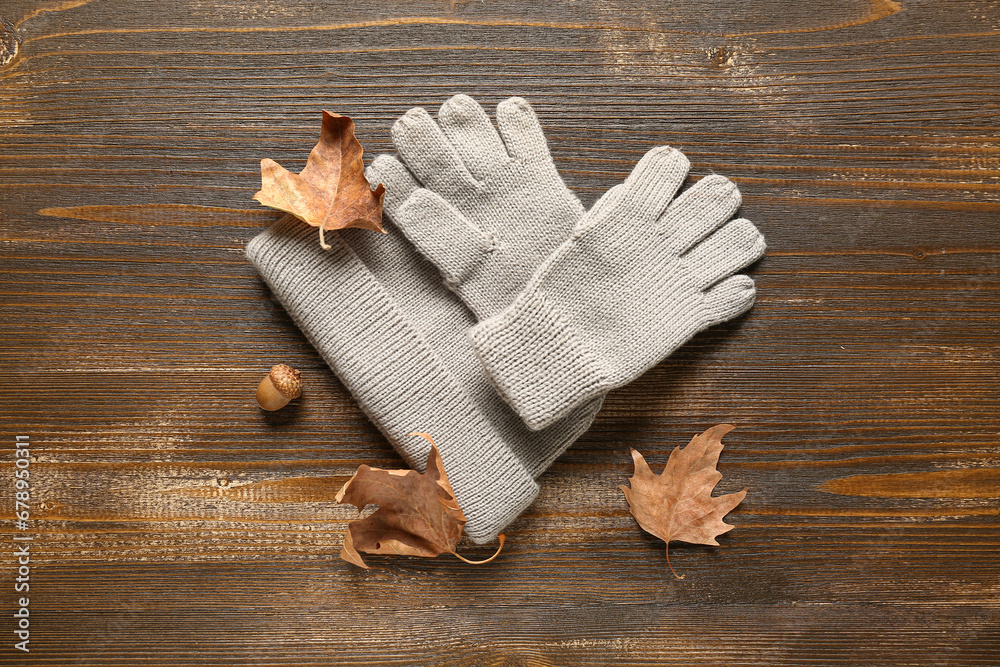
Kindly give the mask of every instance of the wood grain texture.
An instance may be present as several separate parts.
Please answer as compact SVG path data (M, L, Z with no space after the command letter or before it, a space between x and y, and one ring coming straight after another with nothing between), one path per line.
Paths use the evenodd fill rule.
M1000 316L1000 3L867 0L638 2L634 0L343 2L304 0L3 0L0 15L0 430L5 449L2 539L12 544L13 436L28 433L32 444L32 654L13 651L14 558L0 558L4 605L1 665L414 665L1000 665ZM356 513L331 499L360 463L397 468L401 461L304 339L243 257L244 243L279 215L251 203L265 155L298 172L315 141L323 108L352 116L369 157L388 150L391 121L414 105L436 106L461 91L491 106L516 93L534 103L568 185L590 204L655 144L674 144L692 158L692 180L714 171L734 178L745 194L742 212L764 231L770 252L753 270L760 299L751 314L703 334L631 385L612 393L593 428L543 476L541 497L511 528L503 556L477 569L452 560L373 559L365 572L336 560L345 528ZM671 561L687 578L676 582L665 565L662 543L638 529L617 486L631 474L630 446L658 470L673 447L721 421L738 425L726 439L717 494L750 488L719 548L672 545ZM270 364L281 361L304 371L306 396L280 413L261 414L253 390ZM470 558L493 549L464 544Z

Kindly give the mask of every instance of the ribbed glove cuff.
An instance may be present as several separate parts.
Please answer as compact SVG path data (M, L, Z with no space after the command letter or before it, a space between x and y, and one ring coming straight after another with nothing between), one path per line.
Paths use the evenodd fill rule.
M474 348L498 391L523 419L531 430L540 430L569 414L583 402L606 393L611 384L598 361L574 333L560 313L538 292L525 297L520 298L508 309L477 324L468 331Z
M439 447L445 468L459 504L468 519L466 531L474 542L487 542L531 504L538 492L537 484L456 381L434 351L402 313L386 291L348 246L335 242L332 251L320 250L313 229L288 217L251 240L245 252L278 299L369 416L412 468L423 471L430 446L422 438L406 435L416 430L431 433Z

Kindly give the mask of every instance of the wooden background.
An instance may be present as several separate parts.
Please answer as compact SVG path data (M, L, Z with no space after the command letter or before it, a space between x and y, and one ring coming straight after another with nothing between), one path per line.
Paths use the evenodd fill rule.
M3 547L0 663L7 665L577 665L1000 665L1000 352L1000 55L1000 2L877 0L522 1L118 0L3 0L0 9L0 271L4 541L12 543L14 435L28 434L32 445L31 654L13 651L14 557ZM243 244L278 215L251 202L265 155L297 171L317 138L321 108L351 115L369 156L389 150L388 129L395 118L416 104L432 109L462 91L492 107L510 94L527 96L542 118L559 169L588 206L657 143L679 146L693 160L692 180L714 171L731 176L745 193L742 212L765 232L770 252L753 270L760 296L751 314L703 334L630 386L612 393L593 429L543 476L540 498L510 529L502 557L479 568L458 561L374 558L375 570L361 571L336 558L353 508L336 506L331 497L360 463L398 468L401 461L306 342L242 256ZM660 467L673 447L719 422L731 422L718 493L750 487L720 548L675 545L670 552L682 582L667 571L661 542L638 529L618 488L631 471L629 446ZM269 366L280 360L303 370L308 392L295 406L271 416L257 410L252 391ZM493 549L465 543L464 554L482 558Z

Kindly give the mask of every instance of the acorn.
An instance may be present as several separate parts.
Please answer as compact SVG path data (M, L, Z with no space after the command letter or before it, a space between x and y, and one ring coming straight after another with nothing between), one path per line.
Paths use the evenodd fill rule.
M299 397L302 392L302 383L299 371L284 364L276 364L270 370L268 374L259 384L256 394L257 401L261 408L268 411L275 411L285 406L289 401Z

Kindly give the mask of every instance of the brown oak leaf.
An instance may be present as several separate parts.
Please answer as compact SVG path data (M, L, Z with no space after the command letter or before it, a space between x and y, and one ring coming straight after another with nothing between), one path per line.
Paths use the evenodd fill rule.
M445 473L441 456L431 436L424 433L410 433L427 439L431 444L425 473L421 474L413 470L385 470L362 465L336 495L336 502L354 504L360 511L370 504L378 504L378 510L366 518L349 523L341 553L341 559L364 568L369 568L358 553L407 555L425 557L435 557L443 553L450 553L470 564L484 564L496 558L504 544L504 534L498 535L499 547L494 556L482 561L470 561L457 554L456 550L466 519L456 500L454 492Z
M695 544L718 545L717 536L735 527L721 520L746 497L746 490L717 497L711 497L712 490L723 476L716 468L723 446L720 439L733 429L732 425L722 423L694 437L685 448L678 447L673 450L662 473L658 476L652 472L641 454L635 450L631 450L635 468L633 476L629 480L631 488L620 486L626 497L632 514L644 530L664 540L667 544L667 563L675 577L682 579L671 567L669 557L669 543L676 540Z
M354 122L348 117L323 110L323 116L320 140L311 151L304 169L298 176L288 171L267 157L261 161L262 188L252 198L264 205L290 213L307 223L319 228L320 244L325 249L331 249L324 239L324 231L355 227L386 233L382 226L382 207L385 189L381 184L373 191L364 173L363 150L354 133Z

